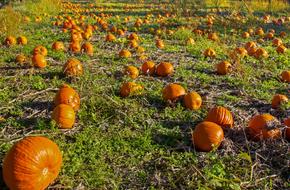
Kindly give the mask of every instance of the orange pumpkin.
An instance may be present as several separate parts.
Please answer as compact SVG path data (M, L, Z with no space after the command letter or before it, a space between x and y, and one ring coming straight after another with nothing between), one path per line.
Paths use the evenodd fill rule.
M138 35L135 33L131 33L128 38L130 40L134 40L138 41L139 39Z
M258 48L255 53L254 56L254 57L258 59L267 58L269 56L266 50L262 48Z
M63 42L59 41L57 41L52 44L52 49L56 51L61 51L65 50L65 48Z
M94 50L94 49L93 45L89 42L85 42L82 46L81 48L83 52L84 52L90 56L93 56Z
M34 56L36 54L40 54L44 56L47 56L48 51L47 50L44 46L39 45L35 47L33 51Z
M144 62L141 68L141 69L144 75L145 74L150 74L150 75L154 74L155 70L155 63L152 61L148 61Z
M284 45L280 45L276 48L276 52L279 53L283 54L284 53L288 50L287 49Z
M186 41L186 45L194 45L195 43L194 39L192 38L188 38Z
M132 57L132 55L130 51L126 49L122 49L119 53L119 57L124 58L128 58Z
M130 78L135 79L139 76L139 71L136 67L132 66L127 66L125 69L124 73L130 77Z
M206 121L199 123L195 128L192 134L192 140L194 145L197 149L198 150L202 151L207 152L211 151L214 147L218 147L220 145L224 138L224 133L222 128L217 124L212 122Z
M226 108L221 106L219 106L212 108L208 113L206 118L205 121L208 121L213 122L223 127L228 127L232 128L234 123L233 117L231 112Z
M186 93L185 89L181 86L177 84L171 83L173 84L169 84L166 86L165 87L162 92L163 98L166 101L172 101L172 102L176 101L180 98L186 94Z
M125 34L125 33L122 29L118 29L117 32L118 35L120 36L124 36Z
M183 97L185 107L191 110L196 110L200 108L202 104L202 99L200 95L196 92L192 91L194 92L191 92L185 95L184 98Z
M4 180L9 189L14 190L21 190L25 189L34 190L41 190L45 189L55 180L59 173L62 163L62 156L61 152L56 144L52 141L45 137L37 136L32 136L30 137L26 137L18 142L9 150L4 159L3 164L3 171L2 171Z
M133 82L125 82L127 83L123 83L120 89L120 95L123 97L127 97L133 95L139 94L143 89L144 88L140 85Z
M281 31L279 35L281 38L285 38L287 35L285 31Z
M27 38L25 36L21 36L17 38L17 43L21 45L26 45L28 42Z
M281 73L281 77L282 81L290 83L290 70L288 71L284 71Z
M79 95L74 89L69 86L65 84L61 86L61 87L57 93L54 99L54 105L56 106L60 104L66 104L71 106L74 110L75 111L79 110L80 104L80 99Z
M80 42L78 41L72 41L69 46L69 50L73 52L74 53L79 53L81 50Z
M288 101L288 100L287 96L281 94L277 94L273 96L272 100L272 104L271 104L274 109L278 108L282 105L281 104L289 102Z
M217 73L221 75L225 75L230 72L232 66L231 63L230 63L227 61L223 61L218 64L216 66Z
M110 33L106 36L105 41L110 42L112 42L116 40L116 37L112 34Z
M164 43L161 39L157 39L156 42L156 47L160 49L163 49L165 47Z
M139 46L136 48L136 52L137 54L141 54L145 52L145 49L143 47Z
M208 39L212 40L213 41L217 41L219 39L217 34L215 33L209 33L208 35Z
M237 56L242 58L246 56L247 54L248 53L246 49L242 47L238 47L236 48L235 48L234 52L235 52Z
M214 58L216 56L216 52L211 48L209 48L207 49L203 52L203 55L206 57Z
M163 77L171 75L174 71L173 65L171 63L167 62L161 62L161 63L157 65L156 69L156 73L158 76L162 76Z
M255 141L257 141L265 139L273 139L280 138L281 134L281 130L279 128L275 128L277 120L275 117L267 113L265 114L257 115L253 117L250 121L248 126L250 137Z
M63 71L65 75L70 76L81 76L83 73L83 67L81 63L78 59L74 58L70 58L66 63L63 68Z
M251 41L249 42L247 42L244 47L246 48L246 50L250 49L251 48L255 48L257 46L255 42Z
M290 117L284 120L284 124L286 125L285 134L286 139L289 141L290 141Z
M129 43L129 47L133 48L137 48L139 45L137 41L135 40L131 40Z
M52 119L56 122L59 127L59 128L64 129L68 129L72 128L75 122L75 114L74 110L70 105L64 104L58 104L54 109L52 115Z
M32 62L34 66L34 67L41 68L45 68L47 66L47 62L44 55L40 54L34 54L32 58Z
M256 35L260 36L264 36L264 32L262 28L258 28L255 32Z
M272 40L272 45L277 47L283 44L282 40L278 38L276 38Z
M250 37L250 34L248 32L244 32L242 35L243 38L245 39Z
M15 61L20 64L22 65L26 60L26 56L22 54L18 54L20 55L17 55Z
M5 39L4 44L4 45L9 46L15 45L16 44L16 40L14 36L9 36Z
M273 39L274 35L274 33L270 32L266 34L265 38L268 39Z

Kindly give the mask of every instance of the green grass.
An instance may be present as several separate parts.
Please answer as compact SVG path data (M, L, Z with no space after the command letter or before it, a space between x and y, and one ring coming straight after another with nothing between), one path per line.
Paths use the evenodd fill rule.
M125 66L132 65L140 68L142 64L135 56L129 59L118 59L118 52L127 45L125 37L118 38L118 43L110 43L104 42L105 31L96 31L90 41L96 50L93 57L81 54L74 55L68 52L54 52L51 48L52 43L59 40L64 41L67 47L70 37L69 33L63 33L50 23L56 19L47 16L41 23L29 23L22 28L23 34L28 38L29 44L23 47L17 45L10 48L0 45L0 114L5 120L0 122L0 160L16 141L27 135L44 135L55 141L63 152L63 166L57 179L50 188L72 189L82 185L86 189L224 189L289 189L289 174L287 167L289 143L284 140L257 142L248 141L244 132L250 118L258 113L270 112L281 121L289 115L289 103L280 110L272 110L270 105L273 94L280 93L289 96L289 84L280 82L279 76L282 71L290 68L290 51L283 55L277 54L270 40L260 45L268 51L270 58L260 61L248 56L241 61L240 71L236 70L225 76L215 74L215 64L228 58L229 51L251 40L256 40L256 36L244 41L239 35L249 27L274 28L278 33L286 28L270 24L254 23L250 18L238 25L227 17L224 18L229 26L224 28L218 20L213 29L219 33L220 42L212 42L205 37L198 37L191 32L193 28L182 30L175 27L188 24L185 18L169 18L168 29L177 30L172 36L167 36L161 25L151 20L151 24L140 27L138 33L141 37L140 45L146 49L146 55L155 62L168 61L172 62L175 70L174 75L166 78L146 76L140 76L134 81L143 85L145 90L141 95L121 99L119 89L123 81L132 81L127 77L122 75ZM192 145L191 134L197 124L204 120L209 109L216 105L226 106L232 111L235 121L235 129L225 131L225 139L220 148L209 153L197 152ZM53 99L58 87L64 83L68 83L79 92L81 99L81 108L78 112L75 127L69 131L60 130L50 119L53 106ZM203 97L203 104L200 110L192 111L185 109L182 102L171 105L165 103L162 98L162 90L165 85L172 82L178 82L188 91L196 91ZM31 57L33 48L40 44L48 48L48 67L42 70L21 67L13 61L19 52ZM133 31L133 25L137 17L143 18L150 10L142 5L136 7L129 12L123 12L123 3L107 3L98 5L105 7L104 12L120 15L121 21L126 16L132 15L131 22L126 25L129 31ZM84 75L75 79L65 78L62 73L62 67L68 58L73 56L81 60L84 66ZM147 33L150 27L162 29L162 36L166 46L164 50L158 50L155 45L154 35ZM203 51L211 46L217 53L216 59L203 58ZM183 42L191 36L195 41L194 45L186 46ZM108 19L119 26L126 26L113 17ZM288 47L290 40L288 30L287 37L282 40ZM204 24L205 18L192 18L197 25L200 19ZM95 24L95 19L87 18L86 23ZM229 28L236 27L238 32L231 34ZM0 186L4 188L4 182L0 179Z

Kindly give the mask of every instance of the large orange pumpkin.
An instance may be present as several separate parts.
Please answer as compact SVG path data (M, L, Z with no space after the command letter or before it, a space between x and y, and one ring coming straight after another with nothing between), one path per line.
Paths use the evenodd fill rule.
M204 120L209 121L210 121L215 123L223 127L228 127L232 128L234 123L233 117L231 112L226 108L221 106L219 106L212 108L208 113L207 118Z
M60 128L64 129L68 129L72 128L75 122L75 114L74 110L70 105L64 104L58 104L54 109L52 115L52 119L56 122L59 127Z
M89 42L85 42L82 46L81 48L83 52L84 52L90 56L93 56L94 50L94 49L93 45Z
M79 109L80 105L80 99L79 95L74 89L69 86L65 84L61 86L61 87L57 93L54 99L54 103L56 106L60 104L65 104L70 105L76 112Z
M181 86L177 84L171 83L173 84L168 84L163 90L162 92L163 98L165 101L174 101L178 100L178 99L186 94L186 93L185 89Z
M156 70L156 74L163 77L170 75L174 72L174 69L172 64L168 62L161 62L161 63L157 65Z
M194 92L191 92L185 95L184 98L183 97L185 107L192 110L196 110L200 108L202 103L202 99L200 95L196 92L192 91Z
M132 57L132 55L130 51L126 49L122 49L119 53L119 57L124 58L128 58Z
M9 36L5 39L4 44L5 45L10 46L15 45L17 41L16 40L14 36Z
M250 121L248 125L249 133L250 137L254 140L257 141L265 139L272 139L279 138L281 135L281 131L279 128L275 128L275 124L277 121L277 119L273 116L270 114L266 113L266 114L257 115L253 117Z
M144 62L141 68L142 72L145 74L150 74L150 75L154 74L155 70L155 63L152 61L147 61L145 62Z
M218 147L224 138L224 133L222 128L217 124L212 122L206 121L199 123L195 128L192 134L192 140L194 145L198 150L202 151L207 152L211 151L214 147Z
M81 63L78 59L74 58L70 58L66 63L63 68L63 71L65 75L70 76L81 76L83 73L83 67Z
M62 156L60 151L57 145L52 141L45 137L37 136L32 136L30 137L26 137L15 144L9 151L6 155L3 162L3 177L6 184L11 190L43 190L47 188L49 184L53 182L58 175L62 164Z
M273 108L275 109L280 107L282 103L283 105L284 101L286 104L288 101L288 100L287 96L281 94L277 94L273 96L272 101L272 108Z
M284 53L288 50L287 49L284 45L280 45L276 48L276 52L279 53L283 54Z
M230 62L227 61L223 61L218 64L216 66L217 73L221 75L225 75L230 72L232 66Z
M212 58L216 56L216 52L211 48L206 49L203 53L203 55L206 57L211 57Z
M47 66L47 62L45 58L46 57L41 54L34 54L32 58L32 62L34 66L34 67L39 68L45 68Z

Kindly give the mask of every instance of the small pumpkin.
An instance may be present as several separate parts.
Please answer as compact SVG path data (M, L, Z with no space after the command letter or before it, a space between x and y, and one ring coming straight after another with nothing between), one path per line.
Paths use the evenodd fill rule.
M250 37L250 34L248 32L244 32L242 35L243 38L246 39Z
M112 34L110 33L106 36L105 41L110 42L114 42L116 39L116 37Z
M90 56L93 56L94 50L94 49L93 45L89 42L86 42L82 45L81 50Z
M215 33L209 33L208 35L208 39L212 40L213 41L217 41L219 39L217 34Z
M244 46L246 49L247 50L251 48L255 48L257 46L255 42L251 41L249 42L247 42Z
M19 54L18 56L17 54L15 61L20 64L22 65L26 60L26 56L23 54Z
M144 88L140 85L133 82L125 82L127 83L123 83L120 89L120 95L123 97L127 97L133 95L139 94L143 89Z
M165 46L163 40L159 39L157 39L155 43L157 48L159 49L163 49Z
M129 47L133 48L137 48L139 45L137 41L135 40L130 40L129 45Z
M276 48L276 52L279 53L283 54L284 53L288 50L287 49L284 45L280 45Z
M34 190L41 190L45 189L55 180L59 173L62 163L62 155L60 150L57 145L52 141L45 137L37 136L29 136L19 141L9 150L4 159L3 164L3 171L2 171L4 180L9 189L14 190L21 190L25 189Z
M26 45L28 42L27 38L25 36L21 36L17 38L17 43L21 45Z
M52 49L56 51L64 51L65 49L63 42L59 41L57 41L52 44Z
M226 61L223 61L218 64L216 66L217 73L221 75L225 75L231 71L232 66L230 62Z
M33 50L33 54L35 55L36 54L40 54L44 56L47 56L48 52L46 48L44 46L40 45L36 46Z
M282 81L290 83L290 70L286 71L286 70L281 73L281 77Z
M279 35L281 38L285 38L287 35L285 31L281 31Z
M267 51L266 50L262 48L258 48L255 53L254 56L255 58L260 59L264 58L268 58L268 56L269 56Z
M155 70L155 63L152 61L147 61L143 63L141 69L143 73L143 74L147 74L151 75L154 74Z
M196 126L192 134L192 140L194 145L198 150L202 151L207 152L211 151L214 147L219 147L224 138L224 134L223 130L218 124L211 122L207 121L203 121Z
M138 41L139 39L138 35L135 33L131 33L128 37L129 40L134 40Z
M139 72L138 68L137 68L134 66L127 66L125 69L124 73L130 77L130 78L135 79L139 76Z
M213 122L223 127L227 127L232 128L234 123L233 117L231 112L226 108L221 106L217 106L213 108L208 112L206 119L204 120L207 121Z
M260 36L264 36L264 32L262 28L258 28L255 32L256 35Z
M52 119L56 122L59 127L59 128L64 129L68 129L72 128L75 122L75 114L74 110L70 105L64 104L58 104L54 109L52 115Z
M39 68L45 68L47 66L47 62L44 55L40 54L34 54L32 58L32 62L34 66L34 67Z
M266 34L265 39L269 39L269 40L274 38L274 33L270 32Z
M15 45L17 41L16 40L14 36L9 36L5 39L4 44L4 45L9 46Z
M207 49L203 52L203 55L206 57L214 58L216 56L216 52L211 48L209 48Z
M63 71L66 76L81 76L83 73L83 67L81 63L78 59L74 58L70 58L65 64L63 68Z
M272 108L276 109L280 107L282 105L280 104L287 103L288 101L288 100L287 96L281 94L277 94L273 96L271 106L272 104Z
M192 91L194 92L187 93L184 97L184 99L183 97L185 107L191 110L196 110L200 108L202 104L202 99L200 95L196 92Z
M69 50L74 53L79 53L81 50L81 46L79 41L72 41L69 46Z
M247 54L248 53L246 49L242 47L238 47L236 48L235 48L234 52L235 52L237 56L242 58L246 56Z
M194 39L192 38L188 38L186 41L186 45L194 45L195 43Z
M128 58L132 57L132 55L130 51L126 49L122 49L119 53L119 57L124 58Z
M75 111L79 110L80 104L80 98L78 93L72 88L68 85L65 84L61 86L61 87L57 93L54 99L54 105L56 106L60 104L66 104L71 106L74 110Z
M272 45L277 47L283 44L282 40L278 38L274 38L272 41Z
M166 101L172 101L172 102L176 101L180 98L186 94L186 92L184 88L180 85L178 84L173 83L166 85L162 92L163 99Z
M156 73L158 76L162 76L163 77L171 75L174 71L173 65L171 63L167 62L161 62L161 63L157 65L156 69Z
M141 54L145 52L145 48L144 48L140 46L139 45L136 49L136 53L139 54Z
M271 114L265 113L266 114L262 114L254 116L249 122L248 126L249 132L250 137L255 141L257 141L267 139L273 139L280 138L281 136L281 131L279 128L275 128L277 121L277 119L273 116Z

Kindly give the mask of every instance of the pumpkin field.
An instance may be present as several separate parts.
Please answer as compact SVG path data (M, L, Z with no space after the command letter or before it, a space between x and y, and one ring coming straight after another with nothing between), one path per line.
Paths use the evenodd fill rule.
M83 1L37 0L7 1L0 1L0 161L0 190L37 190L50 189L54 190L139 189L160 189L237 190L241 189L262 190L290 190L290 12L289 1L189 1L183 0L137 1Z

